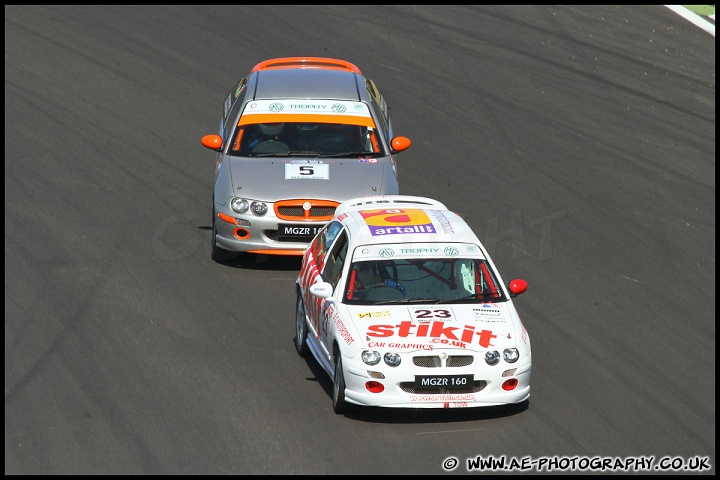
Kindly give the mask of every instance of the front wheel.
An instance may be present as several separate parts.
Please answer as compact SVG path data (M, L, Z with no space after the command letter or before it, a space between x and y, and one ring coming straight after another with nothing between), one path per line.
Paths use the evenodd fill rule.
M345 398L345 384L341 356L340 352L336 352L335 363L335 368L333 380L333 394L332 399L333 409L336 414L341 414L346 413L351 409Z
M298 354L302 357L307 357L309 350L307 343L307 332L306 317L304 307L304 303L300 292L298 291L296 303L296 317L295 321L296 335L294 340L294 344Z

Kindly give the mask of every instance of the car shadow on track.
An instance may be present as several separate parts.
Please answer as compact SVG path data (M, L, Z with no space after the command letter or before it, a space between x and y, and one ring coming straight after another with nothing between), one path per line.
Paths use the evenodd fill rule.
M350 413L344 414L345 418L371 423L401 424L406 423L448 423L497 419L517 415L529 409L529 399L518 404L501 406L442 409L428 409L420 408L416 409L367 407L357 408ZM331 379L310 354L305 360L313 375L315 380L323 389L328 397L328 405L332 404L332 391L333 385Z
M217 260L211 260L219 265L224 266L252 270L277 271L299 271L302 263L302 255L278 255L254 254L242 252L232 252L228 251L223 254ZM201 230L205 230L212 231L212 226L203 225L197 227ZM208 258L211 258L210 252L208 251Z
M245 253L240 253L217 262L220 265L250 270L277 271L299 271L301 266L302 257L298 256L287 256Z

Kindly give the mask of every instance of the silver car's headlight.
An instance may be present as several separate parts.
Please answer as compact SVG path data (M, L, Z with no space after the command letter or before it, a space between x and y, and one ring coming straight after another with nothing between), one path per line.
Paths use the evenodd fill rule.
M519 351L515 348L507 348L503 350L503 358L506 362L510 363L514 363L515 362L519 359Z
M247 200L242 198L235 197L231 199L230 204L231 209L237 213L242 214L246 213L249 208L249 204Z
M389 352L384 354L384 360L387 365L392 367L396 367L400 365L401 361L401 359L400 355L396 353L391 353Z
M250 208L253 214L257 216L262 216L266 214L268 210L267 204L266 204L262 202L254 201L250 206Z
M372 351L364 350L361 355L362 361L368 365L375 365L380 362L381 358L380 353L376 351Z
M500 358L500 355L498 351L489 351L485 353L485 360L488 365L495 365L499 362Z

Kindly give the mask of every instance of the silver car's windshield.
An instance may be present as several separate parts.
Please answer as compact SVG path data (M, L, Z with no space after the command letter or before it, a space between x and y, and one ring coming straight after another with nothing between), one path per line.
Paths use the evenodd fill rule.
M234 156L302 156L321 157L386 156L375 129L364 126L330 123L288 123L250 124L237 126L228 149L228 154Z
M485 260L474 258L442 258L432 259L423 258L353 262L349 268L344 297L345 303L362 305L408 303L430 303L434 304L503 302L508 301L489 263Z

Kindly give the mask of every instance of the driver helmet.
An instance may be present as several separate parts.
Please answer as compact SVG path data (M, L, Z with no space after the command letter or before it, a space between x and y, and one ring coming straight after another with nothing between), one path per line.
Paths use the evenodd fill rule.
M259 128L262 134L269 136L277 135L281 133L284 127L284 123L269 123L267 124L259 124Z
M357 274L357 278L363 286L367 286L371 285L375 276L374 269L371 262L363 262L358 265L356 270Z

